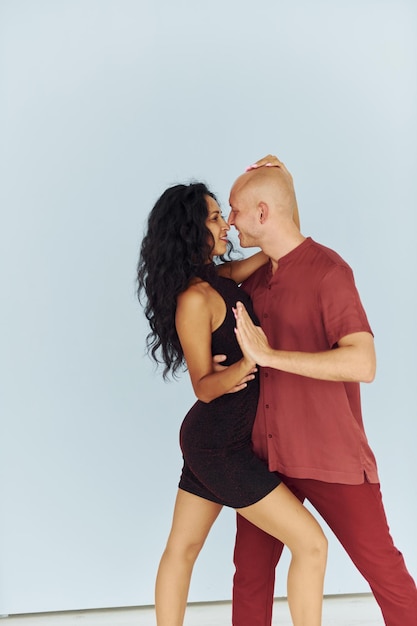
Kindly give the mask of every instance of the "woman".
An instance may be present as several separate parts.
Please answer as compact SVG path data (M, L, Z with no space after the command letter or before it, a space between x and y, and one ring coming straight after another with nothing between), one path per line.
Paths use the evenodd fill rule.
M224 260L230 246L227 237L229 227L223 218L215 197L202 182L171 187L164 192L151 211L138 265L139 297L146 295L145 313L152 329L146 341L151 355L165 364L164 377L171 371L175 375L185 360L197 401L182 422L180 438L184 461L175 507L171 531L158 569L155 604L158 626L180 626L183 622L192 569L211 527L224 505L232 507L241 515L287 545L292 554L288 577L288 600L293 622L297 626L318 626L321 622L321 610L327 543L318 523L294 496L251 450L251 433L258 397L258 382L255 363L241 351L235 337L233 308L238 300L243 300L254 320L250 300L237 285L267 260L262 253L245 260L214 265L213 258ZM214 371L213 354L227 354L226 369Z

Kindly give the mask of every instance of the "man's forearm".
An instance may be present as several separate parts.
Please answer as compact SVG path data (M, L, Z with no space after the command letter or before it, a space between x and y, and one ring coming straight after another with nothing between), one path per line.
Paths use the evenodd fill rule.
M314 353L298 351L288 351L274 350L269 344L268 339L261 327L255 326L249 317L243 305L239 301L235 310L236 322L236 335L242 351L255 362L261 366L268 367L299 375L322 380L356 382L370 382L374 379L376 368L376 361L373 337L371 333L363 331L349 334L339 339L337 346L333 349Z
M290 351L270 350L260 364L264 366L299 375L322 380L354 382L373 382L376 367L373 351L366 348L359 348L355 346L341 346L332 350L316 353L311 353Z

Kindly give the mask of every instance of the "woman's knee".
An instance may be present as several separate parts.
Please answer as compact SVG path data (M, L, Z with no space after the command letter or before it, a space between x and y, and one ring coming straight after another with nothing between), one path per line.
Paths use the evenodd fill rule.
M185 541L169 540L165 550L165 554L169 557L171 557L192 563L196 560L203 546L204 542L196 541Z
M313 561L318 563L325 564L327 560L328 544L327 538L319 525L317 527L311 534L304 536L303 542L297 543L296 541L295 551L293 549L293 555L294 552L302 553L303 557L307 557Z
M320 531L317 534L317 538L315 542L314 550L320 559L321 560L327 561L328 547L328 541L324 533L320 527Z

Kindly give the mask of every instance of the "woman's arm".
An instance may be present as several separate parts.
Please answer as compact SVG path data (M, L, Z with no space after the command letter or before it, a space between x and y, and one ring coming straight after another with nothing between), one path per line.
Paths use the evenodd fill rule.
M208 402L229 392L245 378L253 369L256 364L249 359L244 358L221 371L214 372L211 350L211 343L213 312L206 295L199 286L193 286L179 296L177 301L176 326L194 391L198 399L204 402Z
M260 267L270 260L262 251L247 258L240 260L226 262L215 267L218 273L218 274L227 278L230 278L238 284L242 283L245 280Z

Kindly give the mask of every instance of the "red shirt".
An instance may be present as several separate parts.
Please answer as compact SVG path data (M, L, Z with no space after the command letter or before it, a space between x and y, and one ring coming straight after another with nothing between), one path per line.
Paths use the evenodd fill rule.
M375 459L367 441L362 420L359 383L324 381L284 372L271 368L260 368L260 395L253 433L253 445L257 454L268 461L270 470L279 472L289 477L317 479L321 481L349 484L361 484L365 477L371 482L379 482ZM267 264L254 273L243 285L253 302L255 311L273 349L291 351L318 352L336 348L339 340L348 334L364 331L372 333L355 285L352 270L338 254L308 238L296 248L280 259L277 271L272 275L271 265Z

